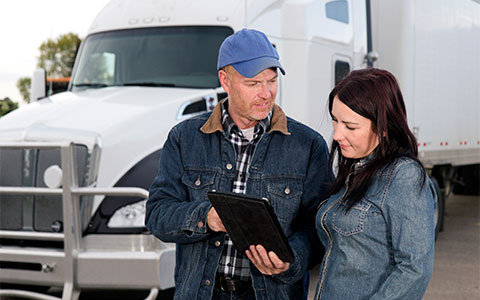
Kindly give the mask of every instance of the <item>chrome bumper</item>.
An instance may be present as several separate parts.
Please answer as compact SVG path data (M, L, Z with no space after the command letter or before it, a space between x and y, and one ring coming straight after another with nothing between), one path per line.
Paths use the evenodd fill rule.
M71 272L73 273L78 289L93 288L112 289L116 288L129 289L149 289L155 287L161 290L174 287L175 245L163 243L148 233L143 235L105 235L87 236L84 243L87 247L91 245L93 249L86 249L74 254L74 266L67 264L63 250L13 247L5 246L0 248L0 260L3 266L0 270L0 281L4 283L26 284L52 286L63 286L65 282L65 275Z

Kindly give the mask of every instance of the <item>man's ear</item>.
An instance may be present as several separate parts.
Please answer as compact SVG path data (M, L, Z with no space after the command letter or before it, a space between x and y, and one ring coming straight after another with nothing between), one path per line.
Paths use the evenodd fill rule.
M230 81L229 75L227 74L225 70L221 69L218 73L219 80L221 85L227 94L229 93L229 89Z

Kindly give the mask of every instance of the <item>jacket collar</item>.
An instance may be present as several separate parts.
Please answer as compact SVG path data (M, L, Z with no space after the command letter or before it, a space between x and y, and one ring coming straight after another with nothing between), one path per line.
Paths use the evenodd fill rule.
M204 133L209 134L213 133L217 131L223 132L222 121L221 123L222 111L222 107L221 103L225 102L228 98L218 103L215 107L211 115L208 119L203 125L200 130ZM287 125L287 121L286 116L283 111L278 105L274 104L273 111L269 132L278 131L286 135L292 134L288 131Z
M374 152L365 157L360 159L353 164L354 173L355 173L364 168L373 158L375 154L375 150Z

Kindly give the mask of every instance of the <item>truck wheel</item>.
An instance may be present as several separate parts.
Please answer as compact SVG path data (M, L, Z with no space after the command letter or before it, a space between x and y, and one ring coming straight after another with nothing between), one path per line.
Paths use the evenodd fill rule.
M474 164L470 165L465 165L457 167L457 175L455 181L453 192L454 194L463 195L480 195L480 164Z
M169 288L171 289L163 290L159 291L159 293L156 300L162 300L173 299L174 297L175 288Z
M437 196L437 201L434 214L435 234L435 240L437 239L439 232L443 230L444 215L445 201L445 196L444 191L441 190L439 185L437 179L433 177L431 177L431 179L434 185Z

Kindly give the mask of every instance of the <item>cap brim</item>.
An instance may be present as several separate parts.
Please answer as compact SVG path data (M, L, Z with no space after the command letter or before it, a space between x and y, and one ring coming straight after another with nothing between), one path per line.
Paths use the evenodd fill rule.
M232 64L236 71L243 76L248 78L252 78L264 70L270 68L279 68L281 72L284 76L286 73L277 58L271 57L260 57L254 59L237 63Z

